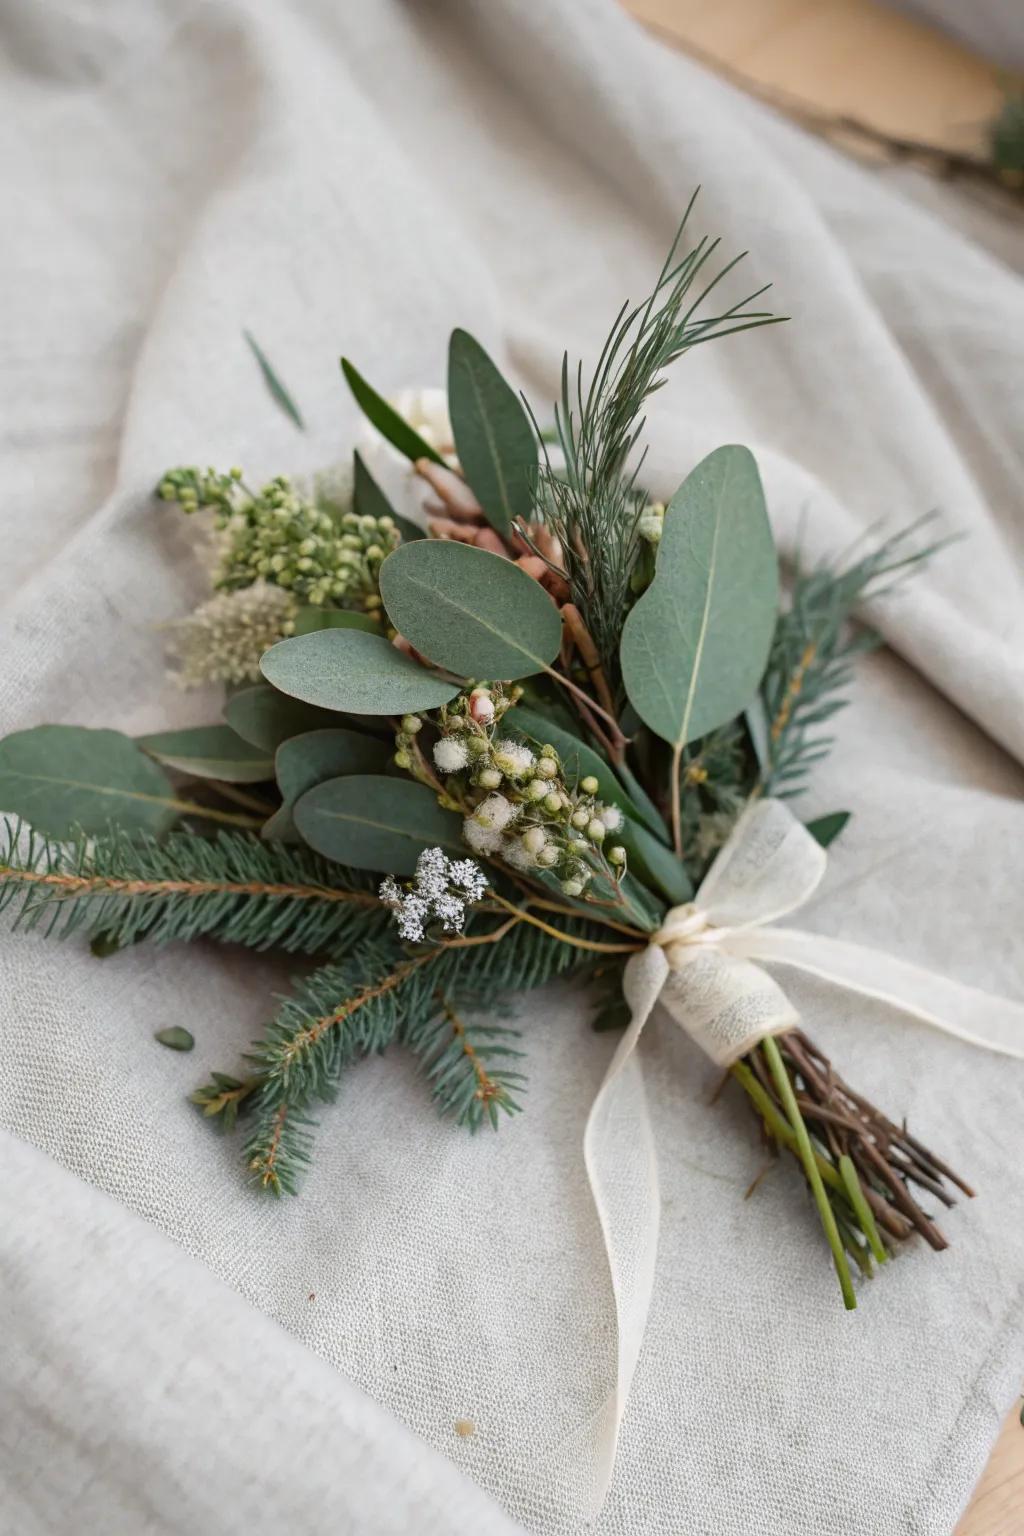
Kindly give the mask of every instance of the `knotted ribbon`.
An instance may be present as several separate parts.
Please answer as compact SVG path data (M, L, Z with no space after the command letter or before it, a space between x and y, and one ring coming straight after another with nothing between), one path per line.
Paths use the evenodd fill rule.
M992 995L866 947L814 933L774 926L775 920L803 905L818 887L827 866L826 852L780 800L762 799L749 804L691 902L673 909L646 949L629 958L623 988L632 1016L590 1111L584 1135L584 1158L604 1237L618 1323L615 1388L598 1413L590 1466L592 1512L600 1510L612 1475L620 1426L645 1329L653 1283L659 1224L657 1164L636 1044L657 1001L718 1065L728 1067L765 1038L794 1027L799 1017L781 988L756 961L786 964L893 1007L960 1040L1005 1055L1024 1060L1024 1004Z

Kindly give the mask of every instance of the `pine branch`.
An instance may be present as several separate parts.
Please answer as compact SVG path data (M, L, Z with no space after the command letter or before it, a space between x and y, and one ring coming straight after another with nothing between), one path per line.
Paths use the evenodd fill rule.
M262 950L272 948L309 953L327 952L382 933L388 921L375 896L371 879L328 863L306 850L239 834L221 834L213 840L178 831L162 841L113 831L108 837L57 844L5 821L0 854L0 909L14 909L16 925L63 938L83 928L118 946L144 938L163 944L205 937Z
M651 295L641 304L621 309L585 390L581 363L571 380L567 355L563 360L561 398L555 409L555 427L565 466L554 468L546 455L539 480L542 517L559 541L574 604L597 648L605 677L615 684L619 678L618 649L622 626L633 597L629 584L639 551L637 525L646 497L638 482L642 460L627 472L627 463L642 434L644 404L665 383L664 371L693 346L749 328L775 322L778 317L748 307L766 289L762 288L718 313L697 318L701 305L742 257L730 261L706 282L705 277L720 241L703 238L683 256L678 255L697 193L693 196Z
M761 791L783 797L799 793L812 768L829 754L834 738L822 729L847 702L843 695L850 682L856 658L880 644L874 633L853 628L850 622L856 604L883 596L942 545L938 543L921 546L913 538L931 519L925 517L839 571L823 565L796 575L790 606L778 622L761 693L767 729L761 747Z

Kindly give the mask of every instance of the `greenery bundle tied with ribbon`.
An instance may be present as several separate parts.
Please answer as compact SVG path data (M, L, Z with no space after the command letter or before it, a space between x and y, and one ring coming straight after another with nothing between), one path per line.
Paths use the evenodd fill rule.
M312 479L249 484L240 470L170 469L159 482L160 516L190 515L214 589L192 615L173 621L170 647L181 685L225 684L223 720L142 737L69 724L43 724L0 740L0 807L12 817L0 859L0 897L23 927L89 935L99 956L139 942L219 941L303 957L303 972L261 1039L192 1095L207 1118L244 1129L245 1163L261 1189L293 1193L314 1147L315 1115L362 1056L394 1046L415 1053L440 1111L473 1129L519 1111L527 1073L518 1035L497 1009L501 999L572 973L594 1001L596 1028L627 1030L590 1119L585 1152L616 1279L623 1246L607 1191L628 1158L608 1137L609 1106L636 1065L632 1046L658 997L746 1095L770 1149L791 1155L811 1190L847 1306L865 1277L914 1232L943 1247L932 1207L970 1189L904 1125L875 1109L837 1075L761 962L804 966L1000 1049L973 1019L979 996L874 956L882 987L865 980L862 952L773 925L811 893L846 811L803 825L789 808L831 743L828 731L857 657L875 642L851 617L931 552L918 524L836 565L789 571L785 599L759 472L746 447L720 446L690 470L666 506L645 489L641 445L644 408L671 365L695 346L774 323L753 296L718 306L717 241L687 242L685 219L649 297L620 311L593 371L565 366L552 426L545 429L474 338L454 331L445 392L408 392L389 402L346 360L341 367L367 423L351 463ZM647 1309L644 1287L620 1300L620 1395L623 1401ZM299 429L304 419L261 350L255 352L273 398ZM653 1272L656 1209L626 1267L640 1276ZM1015 1006L983 1000L994 1018Z

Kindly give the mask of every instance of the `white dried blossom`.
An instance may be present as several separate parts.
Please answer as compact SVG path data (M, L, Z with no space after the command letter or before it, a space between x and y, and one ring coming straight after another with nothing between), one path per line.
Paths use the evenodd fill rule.
M400 936L410 942L422 942L430 921L438 921L445 932L461 932L465 922L467 905L480 900L486 889L486 877L471 860L450 860L440 847L423 850L419 857L411 886L407 891L390 875L379 886L379 899L393 910Z
M361 423L358 450L369 471L394 510L425 530L431 517L427 507L437 499L426 481L417 475L408 459L400 453L364 418ZM447 404L447 391L440 388L402 389L388 402L427 444L435 449L450 467L456 468L458 464Z
M438 740L433 749L433 758L438 769L444 773L454 773L466 767L469 761L469 754L465 743L461 738L454 736L445 736Z
M493 828L485 827L472 817L467 817L463 824L463 834L466 841L473 850L485 854L497 851L502 845L502 834Z
M623 825L624 819L623 814L618 806L613 804L605 804L598 807L597 814L607 830L612 831L618 831Z
M501 858L512 867L521 871L527 871L533 869L536 864L536 856L523 843L519 837L506 837L501 842Z
M496 744L492 756L493 763L507 778L516 779L524 777L533 767L535 759L530 749L523 744L510 739L503 739Z
M475 810L474 817L481 826L501 831L509 825L519 813L521 808L499 793L492 793L487 796Z
M297 605L294 596L279 587L260 580L243 589L215 594L188 616L169 625L171 635L167 650L178 666L174 677L181 687L188 688L210 683L237 683L259 680L259 658L290 631Z

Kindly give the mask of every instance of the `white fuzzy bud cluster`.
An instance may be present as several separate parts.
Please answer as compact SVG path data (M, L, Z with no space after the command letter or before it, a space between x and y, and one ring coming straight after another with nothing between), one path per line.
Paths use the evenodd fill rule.
M235 684L259 680L259 661L264 652L291 631L296 607L295 598L287 591L260 580L243 589L216 594L189 615L171 624L168 651L176 666L175 679L184 689L211 683Z
M393 910L401 938L413 943L423 942L429 923L437 922L445 933L462 933L468 906L481 900L486 890L486 876L471 859L451 860L438 846L423 850L418 859L414 879L404 889L393 876L388 876L379 887L379 899Z

